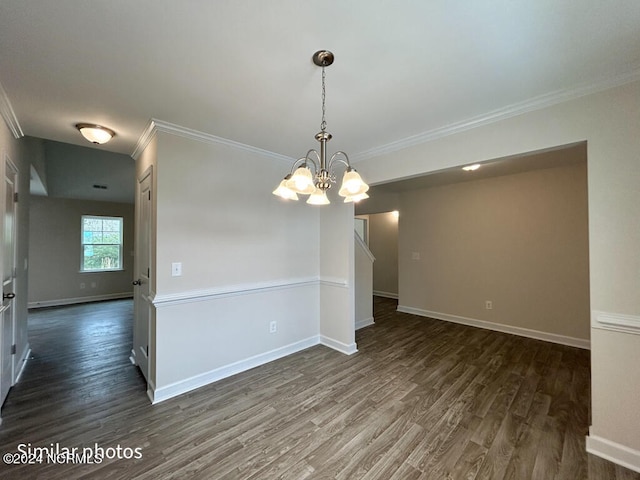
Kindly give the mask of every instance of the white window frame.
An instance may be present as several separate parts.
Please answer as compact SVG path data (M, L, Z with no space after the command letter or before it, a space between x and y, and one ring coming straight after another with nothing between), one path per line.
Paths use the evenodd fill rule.
M124 218L117 216L91 215L81 215L80 244L80 273L95 273L119 271L124 270L124 258L123 254L124 234ZM85 223L85 219L108 220L118 220L120 223L120 244L110 243L101 244L89 243L85 243L85 232L84 227ZM95 246L106 245L119 245L119 262L120 266L116 268L86 269L85 266L85 246L89 245Z

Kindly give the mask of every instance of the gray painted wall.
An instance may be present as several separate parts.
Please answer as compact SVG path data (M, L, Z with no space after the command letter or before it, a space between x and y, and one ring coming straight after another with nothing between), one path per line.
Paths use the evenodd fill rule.
M30 261L29 290L29 307L57 305L112 298L120 298L132 295L134 234L134 204L124 203L104 202L32 196L31 204L29 255ZM120 216L124 218L123 271L86 273L80 271L81 245L81 215Z
M369 215L369 247L376 259L373 266L373 289L375 294L397 298L398 292L398 218L392 212L382 213Z

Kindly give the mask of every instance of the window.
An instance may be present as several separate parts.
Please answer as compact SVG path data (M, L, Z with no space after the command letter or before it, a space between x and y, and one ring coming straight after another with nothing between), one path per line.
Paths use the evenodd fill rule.
M82 216L82 225L81 240L82 244L81 271L86 272L118 270L122 270L123 217L91 216Z

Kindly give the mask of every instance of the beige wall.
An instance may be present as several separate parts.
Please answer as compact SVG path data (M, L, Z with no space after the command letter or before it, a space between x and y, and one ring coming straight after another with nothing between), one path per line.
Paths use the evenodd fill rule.
M369 220L369 247L371 251L376 259L373 266L373 286L374 294L393 298L397 298L398 294L398 217L391 212L386 213L372 214L368 216Z
M591 341L592 369L592 425L590 431L592 451L603 450L593 442L600 438L600 444L611 447L610 457L619 460L629 452L636 468L640 469L640 431L637 427L640 408L640 365L635 358L615 349L617 344L626 346L624 352L640 351L640 280L640 217L637 212L640 201L640 94L640 81L617 87L461 131L418 145L370 159L358 166L371 184L379 183L457 166L587 141L588 175L590 304L592 323ZM596 320L602 313L615 323L602 326ZM611 398L618 398L618 404L628 408L619 408L612 405ZM606 328L614 328L605 337L599 334ZM634 327L626 329L617 326L626 322ZM618 372L613 376L606 372Z
M32 196L31 201L29 256L31 266L29 280L29 307L54 305L112 298L120 298L132 295L134 225L133 221L134 205L129 204L53 198L37 196ZM81 215L94 215L119 216L124 218L123 271L80 273L81 245Z
M541 170L408 192L401 196L400 243L400 306L549 333L575 339L589 340L590 323L589 294L587 197L586 162L577 165ZM486 299L493 303L491 311L485 308Z

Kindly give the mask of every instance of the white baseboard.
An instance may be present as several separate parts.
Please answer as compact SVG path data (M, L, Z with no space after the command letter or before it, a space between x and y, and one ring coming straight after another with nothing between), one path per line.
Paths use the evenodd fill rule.
M400 305L396 308L400 312L412 314L469 326L491 330L559 344L590 350L590 341L583 339L534 330L525 328L507 325L481 320L436 312Z
M19 361L21 364L17 374L14 381L12 382L12 386L18 383L31 354L31 348L27 342L26 348L22 351L24 352ZM0 415L0 427L2 424L2 419Z
M350 344L346 344L331 338L327 337L321 334L319 338L319 343L333 349L338 351L347 355L353 354L357 352L357 345L354 343Z
M640 473L640 451L629 448L625 446L590 433L586 438L586 448L587 452L605 459L634 471Z
M14 384L18 383L23 372L30 357L31 353L31 349L29 344L27 344L25 350L24 348L24 353L21 357L19 361L21 365L20 365L19 369L15 378Z
M398 299L399 295L396 293L373 290L373 295L376 296L393 299Z
M32 309L68 305L101 301L121 299L129 298L133 298L133 292L122 292L120 293L98 295L82 297L78 297L61 299L42 301L28 302L28 308Z
M182 394L228 377L270 362L316 345L319 343L319 338L315 336L304 340L230 364L174 383L163 387L157 388L151 383L148 384L148 394L153 404L158 403Z
M345 354L350 355L358 351L355 343L348 345L325 336L320 335L311 337L289 345L224 366L157 389L152 382L148 382L147 394L153 405L231 376L298 352L316 345L321 344Z
M154 402L154 393L156 389L155 386L154 382L148 381L147 384L147 395L150 400L152 404L158 402Z
M355 324L355 330L359 330L359 329L372 325L374 325L374 317L370 317L365 319L356 321Z

